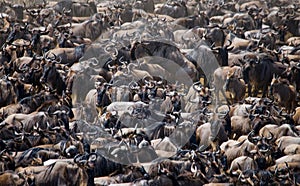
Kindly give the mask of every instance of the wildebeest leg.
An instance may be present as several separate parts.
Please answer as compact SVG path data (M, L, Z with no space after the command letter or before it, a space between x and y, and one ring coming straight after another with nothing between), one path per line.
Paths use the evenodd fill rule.
M251 97L252 97L252 89L251 91L252 87L250 83L247 84L248 96Z
M216 105L218 105L220 99L219 96L219 92L220 90L216 88L215 92L216 100Z
M103 113L103 108L101 107L97 107L96 105L96 109L98 114L95 119L94 122L94 123L98 123L97 122L102 115Z
M262 97L266 97L267 95L268 85L264 85L263 88L262 93Z
M230 103L228 99L227 100L225 92L222 88L221 91L221 92L223 96L227 103L228 104L230 105Z
M255 98L258 94L258 90L259 90L257 86L254 86L253 95Z

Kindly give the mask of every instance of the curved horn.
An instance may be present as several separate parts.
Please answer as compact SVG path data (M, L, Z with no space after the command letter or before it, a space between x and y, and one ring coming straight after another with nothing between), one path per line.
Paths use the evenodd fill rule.
M273 133L269 131L270 135L268 138L265 138L270 141L274 138L274 134Z
M115 49L114 53L112 53L108 50L112 50L110 49L114 46L111 45L109 45L105 47L104 50L106 53L110 54L113 60L115 60L116 59L118 55L118 51L116 47L114 47L114 51Z
M253 129L248 135L247 140L248 138L248 142L249 140L252 144L254 142L253 137L255 133Z
M123 64L127 64L127 61L123 61L124 57L125 56L121 56L119 60L120 63Z
M94 153L90 153L88 157L88 160L91 161L96 161L96 160L98 156L97 154L93 152Z
M99 62L96 58L90 63L94 66L98 66L99 64Z
M232 44L232 41L230 40L228 40L229 44L228 43L225 47L228 51L228 47Z
M202 85L200 81L193 83L192 87L193 87L194 90L198 92L201 91ZM200 88L195 87L198 85L199 85L201 86L197 86Z
M61 56L59 56L59 60L54 61L58 64L60 64L62 60Z
M74 160L73 158L74 163L78 163L80 158L83 156L81 154L77 154L74 158Z
M275 171L274 175L277 176L278 172L278 165L275 166Z
M139 88L139 86L137 82L133 81L131 82L130 82L128 86L129 86L130 89L134 90L138 90Z
M145 84L149 84L151 83L147 80L146 79L148 76L151 80L151 77L146 75L145 75L142 80L142 82L145 82Z
M18 68L18 69L23 72L24 71L28 70L28 65L26 64L22 65Z
M259 149L259 152L265 153L269 151L269 148L265 149Z
M194 162L193 163L191 166L191 172L193 173L197 173L198 169Z
M115 51L112 55L113 58L116 59L118 55L118 51L117 48L114 48Z
M187 42L191 41L189 40L191 39L185 39L184 35L181 36L182 41Z
M113 61L111 60L107 62L107 67L110 69L116 69L116 66L112 66L109 64Z
M56 54L51 52L51 53L53 56L53 58L50 58L49 56L50 52L48 52L45 57L47 59L51 61L56 60L57 57Z

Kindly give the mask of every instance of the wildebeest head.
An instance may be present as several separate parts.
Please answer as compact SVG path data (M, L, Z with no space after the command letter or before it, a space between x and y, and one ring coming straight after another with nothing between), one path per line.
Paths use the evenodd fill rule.
M213 51L216 55L216 57L218 61L220 66L228 66L228 51L232 50L235 47L233 46L230 47L230 46L232 42L229 39L229 44L225 45L227 46L221 47L215 47L213 46L211 47Z
M225 35L222 27L213 27L215 28L208 29L207 33L204 34L205 39L209 41L210 45L215 44L217 46L222 46L224 45Z
M250 78L250 70L253 70L259 63L258 59L256 57L250 56L245 55L242 60L239 60L244 64L243 67L243 75L245 82L246 83L248 84L250 80L251 76Z
M76 47L75 46L74 56L75 54L75 59L78 59L75 61L78 61L84 54L86 45L84 44L82 44L80 45Z
M234 72L235 71L231 70L227 73L225 84L223 88L225 91L229 91L232 85L233 86L235 86L231 84L235 82L233 81L237 78L234 76Z

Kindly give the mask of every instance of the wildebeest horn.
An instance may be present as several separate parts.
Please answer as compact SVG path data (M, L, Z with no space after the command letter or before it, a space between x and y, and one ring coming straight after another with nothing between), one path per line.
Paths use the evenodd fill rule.
M61 128L62 127L58 126L53 127L49 126L49 129L53 131L56 130L60 130Z
M51 61L56 60L57 57L55 53L51 53L53 56L53 58L50 58L49 56L50 52L46 54L46 59L49 59Z
M275 171L274 175L276 176L278 173L278 165L277 163L275 167Z
M196 165L195 164L194 162L191 166L191 172L193 173L197 173L198 169Z
M216 87L215 86L211 86L213 87L207 90L211 92L214 91L215 91Z
M224 0L220 0L219 2L219 6L223 6L225 3L225 1Z
M200 92L202 87L203 87L200 81L193 83L192 87L193 87L194 90L199 92L199 90ZM199 85L201 86L198 86ZM196 87L197 86L199 87Z
M124 57L125 56L121 56L119 60L119 62L123 65L120 67L125 68L126 68L126 67L128 63L127 61L123 61Z
M133 81L131 82L130 82L128 86L130 87L128 88L135 90L139 89L138 83L134 81Z
M211 101L202 100L201 102L207 104L211 104L213 102Z
M95 58L94 58L91 63L93 66L97 66L99 63L99 61Z
M288 169L289 174L291 174L288 162L285 161L286 168Z
M211 152L209 151L203 151L205 152L201 152L199 153L205 156L207 156L211 154Z
M116 66L112 66L109 64L113 61L111 60L107 62L107 67L110 69L116 69Z
M81 158L82 155L78 154L76 156L75 154L74 160L73 158L74 163L78 163L80 158Z
M269 151L269 148L265 148L267 149L259 149L259 152L265 153Z
M60 64L62 60L61 56L59 56L59 60L56 60L56 63L59 64Z
M231 50L235 47L233 46L229 48L229 47L232 43L232 41L230 40L228 40L229 44L228 44L224 47L228 50Z
M26 64L22 65L19 67L20 72L21 71L26 71L28 69L28 65Z
M270 141L274 138L274 134L272 132L268 132L270 133L270 136L267 138L266 139Z
M6 149L2 150L0 153L0 157L3 155L6 150Z
M242 173L242 171L238 169L239 170L234 171L230 170L231 175L238 176L240 176Z
M248 142L249 140L252 144L254 140L253 141L253 136L255 133L253 129L248 135Z
M88 160L91 161L96 161L96 160L98 156L96 153L90 153L88 157Z
M113 59L116 59L118 55L118 51L117 48L114 47L114 53L112 53L108 50L112 47L114 46L109 45L105 47L104 50L106 53L110 54Z
M182 41L187 42L191 40L188 39L184 39L186 38L182 35L181 37Z
M218 150L214 152L214 154L218 154L218 156L221 152L220 146L219 148L218 146Z
M146 76L143 77L142 82L146 82L144 83L148 84L151 83L147 80L145 79L149 77L150 79L151 77L146 75Z
M22 136L23 134L24 133L19 133L16 131L14 131L14 134L17 136Z
M162 173L162 169L163 170L159 162L157 168L158 173Z

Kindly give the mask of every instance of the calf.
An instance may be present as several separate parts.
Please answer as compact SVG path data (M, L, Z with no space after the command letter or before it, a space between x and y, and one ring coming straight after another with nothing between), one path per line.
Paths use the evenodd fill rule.
M240 77L235 76L235 72L231 70L231 71L228 72L227 75L224 87L225 91L230 93L230 100L231 104L236 103L243 100L245 96L246 90L246 86L244 80L239 78Z
M290 85L288 81L280 78L273 78L271 83L270 92L274 97L277 101L279 105L285 107L285 108L287 111L287 113L290 113L295 108L296 104L296 91L294 86Z
M241 77L242 73L242 71L241 67L235 66L231 67L225 66L224 67L220 67L215 70L213 74L214 78L214 82L216 98L217 102L221 101L220 100L219 94L219 90L225 98L226 96L223 88L221 87L224 87L225 82L227 78L226 78L228 73L230 72L231 74L235 73L237 77Z

